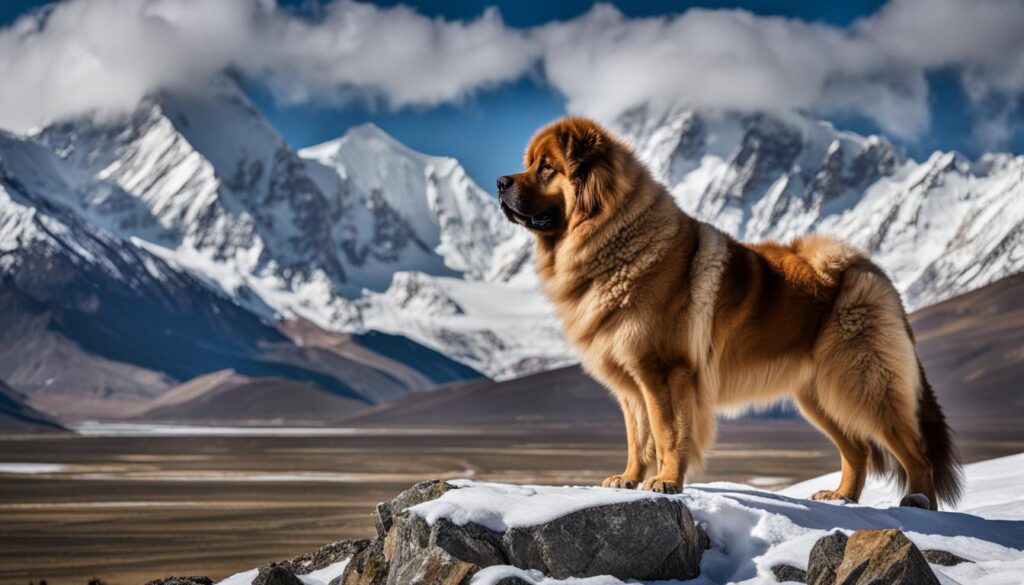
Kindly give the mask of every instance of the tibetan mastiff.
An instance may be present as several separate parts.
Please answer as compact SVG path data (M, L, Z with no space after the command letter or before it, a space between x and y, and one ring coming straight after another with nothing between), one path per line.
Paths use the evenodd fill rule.
M673 493L681 489L686 471L699 468L714 438L717 411L733 413L791 398L805 418L832 439L841 454L842 479L836 489L817 492L812 498L858 501L868 471L891 475L905 486L901 504L936 509L939 501L954 504L961 490L962 475L951 433L922 368L900 296L882 270L859 251L834 239L813 235L787 243L743 243L685 214L623 141L591 120L567 117L540 130L527 146L523 171L497 180L501 208L508 219L527 228L535 236L537 269L546 295L553 303L586 370L609 388L621 406L627 432L628 456L625 470L604 480L605 486Z

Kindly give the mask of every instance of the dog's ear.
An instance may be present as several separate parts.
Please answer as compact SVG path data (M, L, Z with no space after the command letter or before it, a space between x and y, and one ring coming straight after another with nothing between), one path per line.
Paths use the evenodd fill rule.
M575 118L570 118L563 122L558 135L559 144L565 156L569 169L569 176L575 185L577 192L577 209L584 217L592 217L600 211L601 203L608 180L607 160L611 144L609 139L602 128L590 120Z

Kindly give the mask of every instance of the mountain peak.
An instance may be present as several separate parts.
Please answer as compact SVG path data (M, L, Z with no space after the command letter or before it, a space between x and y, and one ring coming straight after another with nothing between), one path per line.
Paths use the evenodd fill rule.
M312 146L301 149L299 153L302 157L323 162L340 158L344 158L343 151L353 151L364 152L372 157L384 152L415 160L420 163L424 163L445 157L434 157L414 150L403 144L377 125L371 122L366 122L347 129L340 137Z
M384 130L372 122L366 122L350 127L345 133L342 138L349 136L367 139L368 138L383 139L393 142L397 142L393 137Z

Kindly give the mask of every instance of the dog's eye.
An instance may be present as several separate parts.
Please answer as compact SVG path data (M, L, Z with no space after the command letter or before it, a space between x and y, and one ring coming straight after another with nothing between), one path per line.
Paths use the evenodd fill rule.
M544 160L539 167L539 172L543 175L547 174L554 171L554 167Z

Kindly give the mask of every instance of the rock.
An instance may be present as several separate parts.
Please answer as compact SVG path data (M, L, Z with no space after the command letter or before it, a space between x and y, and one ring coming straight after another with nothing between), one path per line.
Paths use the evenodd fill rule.
M805 582L809 585L833 585L838 568L842 563L848 538L844 533L836 531L819 539L812 548L809 555L808 566Z
M931 510L931 501L926 495L919 493L914 493L908 495L901 499L900 506L903 507L912 507L927 510Z
M370 542L368 546L352 557L341 576L331 581L329 585L384 585L387 581L389 569L389 563L383 552L384 545L383 541L377 539Z
M699 560L708 543L707 536L697 527L685 505L676 500L653 498L580 510L538 526L513 528L501 533L470 523L460 526L442 518L431 525L413 514L407 513L398 518L395 528L402 527L397 541L400 553L392 560L393 566L404 565L411 557L426 563L421 553L406 550L435 548L443 552L443 556L432 555L428 564L442 566L451 571L462 571L460 561L479 568L497 565L509 565L528 570L536 570L557 579L609 575L624 579L660 580L677 579L684 580L699 576Z
M417 484L391 501L379 504L377 510L377 527L382 536L354 556L342 576L330 585L457 585L468 583L476 572L485 567L505 565L536 571L558 579L610 575L623 579L665 580L674 579L686 580L698 576L701 554L710 545L706 533L696 525L688 509L681 501L663 498L651 498L584 509L536 526L518 527L499 532L471 522L459 525L442 516L431 524L407 508L439 497L457 487L437 481Z
M305 554L276 564L286 567L296 575L304 575L355 556L370 545L372 541L368 539L360 540L344 540L326 545L314 552Z
M698 575L701 555L708 545L707 535L698 529L685 505L676 500L653 498L586 509L561 517L543 525L508 530L504 539L506 553L512 565L525 569L535 569L558 579L601 575L647 580L691 579Z
M384 552L390 563L390 568L386 584L391 585L458 585L469 582L472 576L479 570L480 566L461 558L456 557L440 546L438 541L446 539L447 535L444 531L434 532L424 520L405 511L395 519L395 523L384 542Z
M384 539L391 527L395 515L410 507L438 498L446 492L457 488L446 482L438 480L428 480L416 484L412 487L404 491L390 501L378 503L376 510L375 522L379 540Z
M922 554L928 563L944 566L954 566L966 562L973 562L969 560L947 551L937 550L923 550Z
M772 567L772 571L777 581L781 583L788 582L807 583L807 572L802 569L786 564L780 564Z
M304 585L302 582L287 566L271 563L270 565L260 568L257 575L252 581L252 585Z
M939 581L932 571L919 549L898 529L862 530L856 532L848 539L842 563L836 572L835 585L939 585Z
M174 576L151 581L145 585L213 585L213 580L205 576Z

